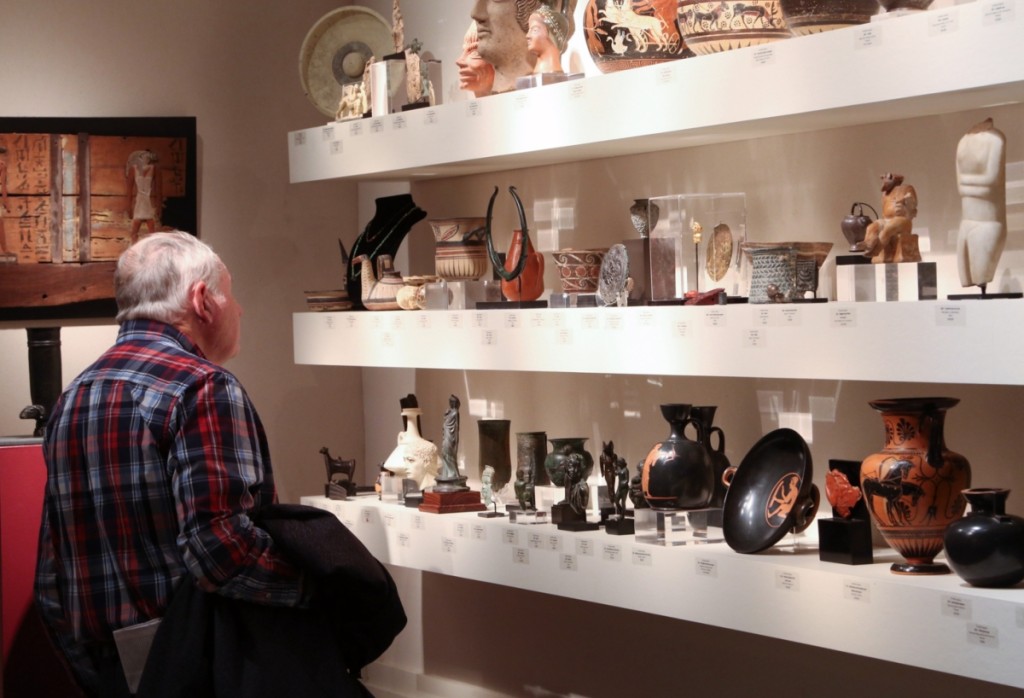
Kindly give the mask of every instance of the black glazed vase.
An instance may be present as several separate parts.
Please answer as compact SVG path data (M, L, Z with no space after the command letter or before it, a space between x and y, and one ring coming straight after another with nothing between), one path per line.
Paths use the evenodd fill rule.
M948 562L955 573L971 585L982 587L1004 587L1014 585L1024 579L1024 517L1005 514L1005 503L1009 493L1009 489L985 488L972 488L962 492L971 507L971 512L963 518L951 523L944 532L944 545Z
M705 445L699 441L690 440L685 435L685 427L694 421L691 416L692 405L682 404L663 404L661 408L662 415L670 424L670 433L666 439L653 445L644 462L642 474L642 488L644 496L651 508L656 510L673 511L708 507L714 492L713 466ZM700 426L697 439L701 438Z
M708 506L718 508L723 506L727 488L723 480L724 473L731 465L729 460L725 453L725 438L723 430L713 424L717 406L693 406L690 412L691 420L697 430L697 441L704 445L712 466L714 491ZM717 434L718 440L717 445L712 446L712 436Z

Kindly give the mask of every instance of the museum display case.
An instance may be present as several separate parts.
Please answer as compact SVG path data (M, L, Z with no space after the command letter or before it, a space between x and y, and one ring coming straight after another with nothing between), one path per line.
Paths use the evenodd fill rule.
M741 50L599 75L529 91L454 102L416 112L313 127L287 134L293 183L333 179L427 181L655 152L891 122L1024 102L1024 52L1012 3L981 1ZM1016 660L1024 646L1024 596L1020 589L970 588L954 575L906 578L888 571L899 557L893 550L877 549L874 565L839 565L819 561L812 527L776 552L743 556L724 545L656 547L599 533L572 533L461 514L439 517L359 497L343 502L308 496L302 501L334 511L383 560L396 565L595 602L794 641L1022 688L1024 679ZM1013 299L981 301L936 300L907 303L830 303L423 311L407 313L310 312L293 315L295 362L306 365L563 375L638 375L723 380L871 382L881 397L889 384L909 383L1006 387L1024 387L1024 369L1014 349L1024 343L1024 305ZM573 128L533 129L528 123L552 111ZM643 118L638 120L636 101L620 99L626 94L644 94ZM914 79L884 79L894 68ZM621 595L620 588L643 589L643 594ZM722 91L722 84L742 84L745 89Z

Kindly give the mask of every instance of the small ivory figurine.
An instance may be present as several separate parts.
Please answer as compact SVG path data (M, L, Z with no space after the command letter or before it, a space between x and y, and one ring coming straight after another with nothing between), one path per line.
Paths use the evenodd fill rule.
M959 192L961 196L962 212L957 244L957 256L959 275L962 286L980 286L983 295L987 285L994 278L995 270L1005 244L1007 232L1005 171L1005 135L994 126L993 120L989 118L970 129L961 139L957 147L956 162Z
M918 201L915 189L910 185L903 185L904 177L899 174L888 173L881 176L883 197L881 217L868 226L865 238L865 256L872 257L872 263L921 262L917 235L912 233L912 220L916 217Z

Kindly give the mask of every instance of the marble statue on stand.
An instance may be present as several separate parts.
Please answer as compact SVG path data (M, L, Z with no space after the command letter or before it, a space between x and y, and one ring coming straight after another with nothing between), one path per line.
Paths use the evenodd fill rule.
M1007 235L1006 188L1006 138L990 118L974 126L961 139L956 150L956 165L962 212L957 241L957 260L960 282L963 287L978 286L981 291L981 296L957 296L957 298L984 297L1021 297L1021 293L1001 294L986 294L987 285L994 279L996 268L1004 248Z

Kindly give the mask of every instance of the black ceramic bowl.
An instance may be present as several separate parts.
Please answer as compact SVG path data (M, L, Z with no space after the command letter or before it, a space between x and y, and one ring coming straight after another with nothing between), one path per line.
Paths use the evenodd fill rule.
M723 529L725 540L730 547L740 553L756 553L772 547L788 533L801 531L811 523L818 506L820 495L812 480L812 457L805 441L794 429L782 428L768 433L753 446L739 465L726 473L728 484L723 513Z

